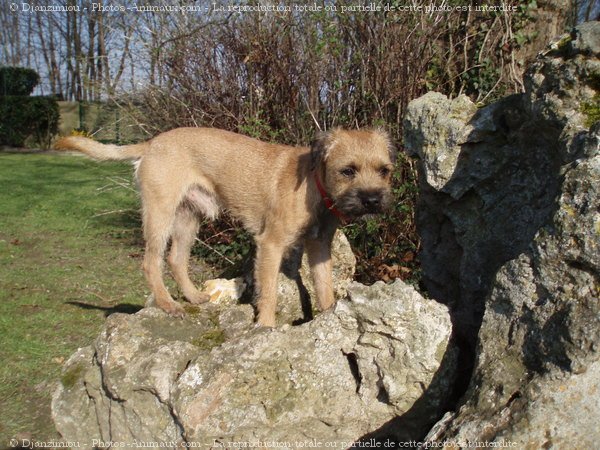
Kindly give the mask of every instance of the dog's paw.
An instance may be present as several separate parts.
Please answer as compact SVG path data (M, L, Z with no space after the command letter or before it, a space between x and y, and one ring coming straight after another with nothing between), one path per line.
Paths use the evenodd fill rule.
M178 318L183 318L186 314L184 308L176 302L172 301L167 304L161 305L161 309L171 316Z
M189 295L185 295L185 297L190 303L195 304L200 304L208 302L210 299L210 295L204 292L198 291L194 293Z

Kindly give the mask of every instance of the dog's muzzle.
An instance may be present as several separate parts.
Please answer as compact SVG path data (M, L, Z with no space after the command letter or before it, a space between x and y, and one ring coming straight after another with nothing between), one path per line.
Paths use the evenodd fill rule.
M369 214L374 213L378 213L382 211L383 196L381 192L372 193L372 192L365 193L359 194L359 198L365 211Z
M389 192L382 190L369 190L365 191L354 191L347 194L339 200L337 204L341 211L350 216L358 217L369 214L378 214L384 212L389 205Z

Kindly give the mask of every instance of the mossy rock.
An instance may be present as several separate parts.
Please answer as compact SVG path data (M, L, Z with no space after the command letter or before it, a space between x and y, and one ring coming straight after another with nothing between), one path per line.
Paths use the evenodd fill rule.
M222 344L225 340L225 335L222 329L215 329L206 332L191 341L191 344L205 350L209 350Z
M65 389L69 389L73 388L82 377L85 369L82 364L76 364L70 367L65 371L61 377L61 383Z
M585 115L586 118L584 123L586 127L590 128L593 125L600 120L600 94L596 94L590 102L586 102L582 103L581 108L581 113Z

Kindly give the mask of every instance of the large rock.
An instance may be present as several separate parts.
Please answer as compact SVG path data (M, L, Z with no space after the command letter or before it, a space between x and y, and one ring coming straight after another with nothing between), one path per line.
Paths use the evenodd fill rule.
M491 293L486 302L486 310L479 337L475 373L466 397L467 403L432 435L440 439L514 441L519 448L543 448L550 444L560 448L594 448L600 439L598 424L600 413L597 394L600 389L600 359L598 343L600 339L600 213L600 155L580 162L566 173L558 208L551 222L539 231L529 249L503 266L496 275Z
M540 228L550 221L555 211L564 173L574 161L591 155L595 150L594 133L588 133L590 117L599 115L600 62L597 57L597 23L583 25L574 33L577 39L565 44L534 63L525 77L526 93L509 97L479 110L465 95L451 100L438 93L430 93L410 103L405 121L405 145L409 153L419 159L420 181L420 202L417 213L417 223L422 239L423 278L430 295L450 305L464 337L474 345L483 315L485 298L489 293L494 276L502 265L525 251Z
M422 240L421 257L424 283L433 297L450 305L460 326L458 330L470 344L474 345L484 309L484 300L490 289L493 278L500 266L526 249L537 231L550 218L558 191L562 156L557 144L561 128L528 115L524 96L513 96L479 110L465 96L450 100L441 94L430 93L410 104L405 124L407 149L420 159L420 197L417 214L417 224Z
M294 327L288 325L275 329L255 328L251 305L209 305L188 309L187 317L179 321L154 308L147 308L134 315L114 314L109 317L102 332L94 344L75 353L64 366L61 382L53 397L52 410L57 429L66 440L79 442L90 448L94 440L131 443L135 440L158 443L192 442L204 448L227 446L229 442L248 443L267 442L335 442L339 449L371 432L399 439L413 439L423 434L436 419L451 390L457 353L450 342L451 324L446 306L422 298L412 287L397 280L392 286L378 283L371 287L354 284L349 286L349 299L338 302L334 309L318 315L313 321ZM385 426L409 412L400 429Z
M597 121L600 109L600 22L581 25L538 58L525 75L525 94L509 97L478 111L465 97L449 100L439 94L429 94L410 104L406 122L406 143L411 153L419 158L422 196L418 218L423 240L423 269L430 294L450 305L457 330L475 352L473 376L459 411L447 415L429 434L426 440L459 442L513 441L517 448L595 448L600 439L598 392L600 388L599 364L600 310L600 125Z

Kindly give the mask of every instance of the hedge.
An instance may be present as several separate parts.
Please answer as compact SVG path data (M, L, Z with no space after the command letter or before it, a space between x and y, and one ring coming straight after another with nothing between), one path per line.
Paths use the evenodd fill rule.
M40 81L40 77L33 69L17 67L0 67L0 96L29 96Z
M32 137L35 142L44 147L49 147L51 138L58 133L59 113L58 103L54 97L48 97L38 96L34 97L12 96L2 96L0 100L0 145L8 145L18 147L24 146L26 138Z

